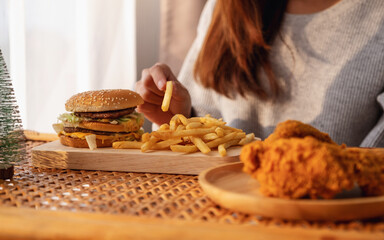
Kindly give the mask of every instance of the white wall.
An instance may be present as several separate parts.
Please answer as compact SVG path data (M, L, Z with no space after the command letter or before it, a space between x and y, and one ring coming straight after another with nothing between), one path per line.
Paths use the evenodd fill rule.
M159 44L160 35L159 31L160 27L160 0L137 0L136 11L136 22L137 34L136 38L137 54L137 79L140 79L142 70L149 67L153 65L159 61ZM152 125L148 120L146 120L143 127L146 132L151 131Z
M137 0L136 12L137 28L137 76L140 80L142 69L147 68L153 65L158 62L159 56L159 38L160 16L160 0Z
M122 0L110 2L103 0L69 0L63 0L52 2L48 0L0 0L0 46L6 59L15 87L18 82L25 88L21 95L29 95L25 97L16 97L25 107L21 114L27 119L24 123L24 128L44 132L53 132L51 124L56 122L58 114L64 112L64 106L65 100L75 93L81 90L77 85L81 84L90 89L111 88L133 88L135 80L140 79L142 69L149 67L158 61L159 37L159 0ZM10 21L17 15L11 14L9 4L20 3L18 10L25 9L25 22L25 29L17 27L19 31L23 29L26 41L21 44L12 40L15 32L9 26L14 22ZM16 73L21 72L16 68L21 64L12 64L18 59L11 49L21 49L24 57L21 62L25 64L20 67L25 73L23 80L17 81L18 76L15 77L11 70L12 66ZM126 48L132 44L126 41L128 35L133 34L136 28L136 37L131 48ZM87 45L72 44L80 41L76 37L84 34ZM93 15L76 14L77 9L83 10L79 13L84 13L84 7L89 9ZM125 10L129 5L136 5L136 13ZM87 58L78 59L79 51ZM136 60L132 63L126 61L131 57ZM89 72L84 76L79 73L79 69L83 72ZM86 24L81 25L83 15ZM17 11L18 14L24 14L24 11ZM106 19L114 19L113 21L106 21ZM80 79L76 83L73 79ZM114 24L114 20L120 22ZM62 36L59 40L56 36ZM87 49L94 49L88 51L84 53ZM116 7L119 3L121 7ZM40 81L45 78L45 82ZM78 63L82 63L81 67Z
M10 63L9 52L9 12L7 11L8 7L8 1L6 0L0 0L0 48L4 57L9 70Z

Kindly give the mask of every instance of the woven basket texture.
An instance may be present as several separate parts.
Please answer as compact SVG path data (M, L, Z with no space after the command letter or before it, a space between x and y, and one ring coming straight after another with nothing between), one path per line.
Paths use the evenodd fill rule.
M253 225L272 225L284 227L291 227L339 229L375 232L384 233L384 218L362 221L336 222L322 222L292 221L273 219L230 211L217 205L206 196L198 183L197 176L161 174L114 172L47 169L34 168L30 162L30 151L33 147L45 142L27 141L28 159L15 168L15 174L13 180L0 180L0 206L8 206L41 209L77 211L82 212L93 212L151 217L165 219L176 219L193 221Z

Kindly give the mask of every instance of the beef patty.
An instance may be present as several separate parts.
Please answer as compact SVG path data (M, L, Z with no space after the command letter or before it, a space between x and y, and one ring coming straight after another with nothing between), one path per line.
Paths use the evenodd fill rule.
M67 133L79 132L90 133L96 134L99 135L106 135L121 134L125 134L129 132L118 132L120 133L115 132L97 131L89 129L87 129L76 127L64 127L64 131Z
M131 108L129 108L125 109L112 111L98 112L75 112L74 114L79 117L91 118L98 119L106 118L107 119L113 119L118 118L131 113L135 110L135 107Z

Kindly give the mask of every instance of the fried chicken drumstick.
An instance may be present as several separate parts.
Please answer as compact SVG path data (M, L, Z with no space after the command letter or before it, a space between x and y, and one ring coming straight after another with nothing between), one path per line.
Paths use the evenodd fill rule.
M292 199L307 197L329 199L344 190L352 189L357 183L367 196L384 195L384 155L382 151L358 148L348 148L344 145L336 145L327 134L323 133L309 125L296 121L286 121L278 125L273 133L264 141L255 141L243 147L241 153L240 158L244 165L243 171L259 181L261 193L267 196Z
M302 123L302 122L294 120L288 120L286 121L278 124L275 129L273 133L266 139L265 140L266 143L270 143L274 141L282 138L286 139L293 138L303 138L307 136L311 136L315 138L319 141L329 143L335 144L328 134L322 132L310 125Z

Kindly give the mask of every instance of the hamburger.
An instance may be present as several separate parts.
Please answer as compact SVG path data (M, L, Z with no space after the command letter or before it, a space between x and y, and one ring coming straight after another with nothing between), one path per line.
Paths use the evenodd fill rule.
M142 128L144 121L143 115L135 111L136 106L145 103L138 93L129 90L117 89L109 89L105 90L89 91L76 94L66 101L65 106L67 113L62 114L58 117L59 123L52 125L59 136L60 142L64 145L79 148L111 147L113 142L118 141L129 141L140 140L143 132Z

